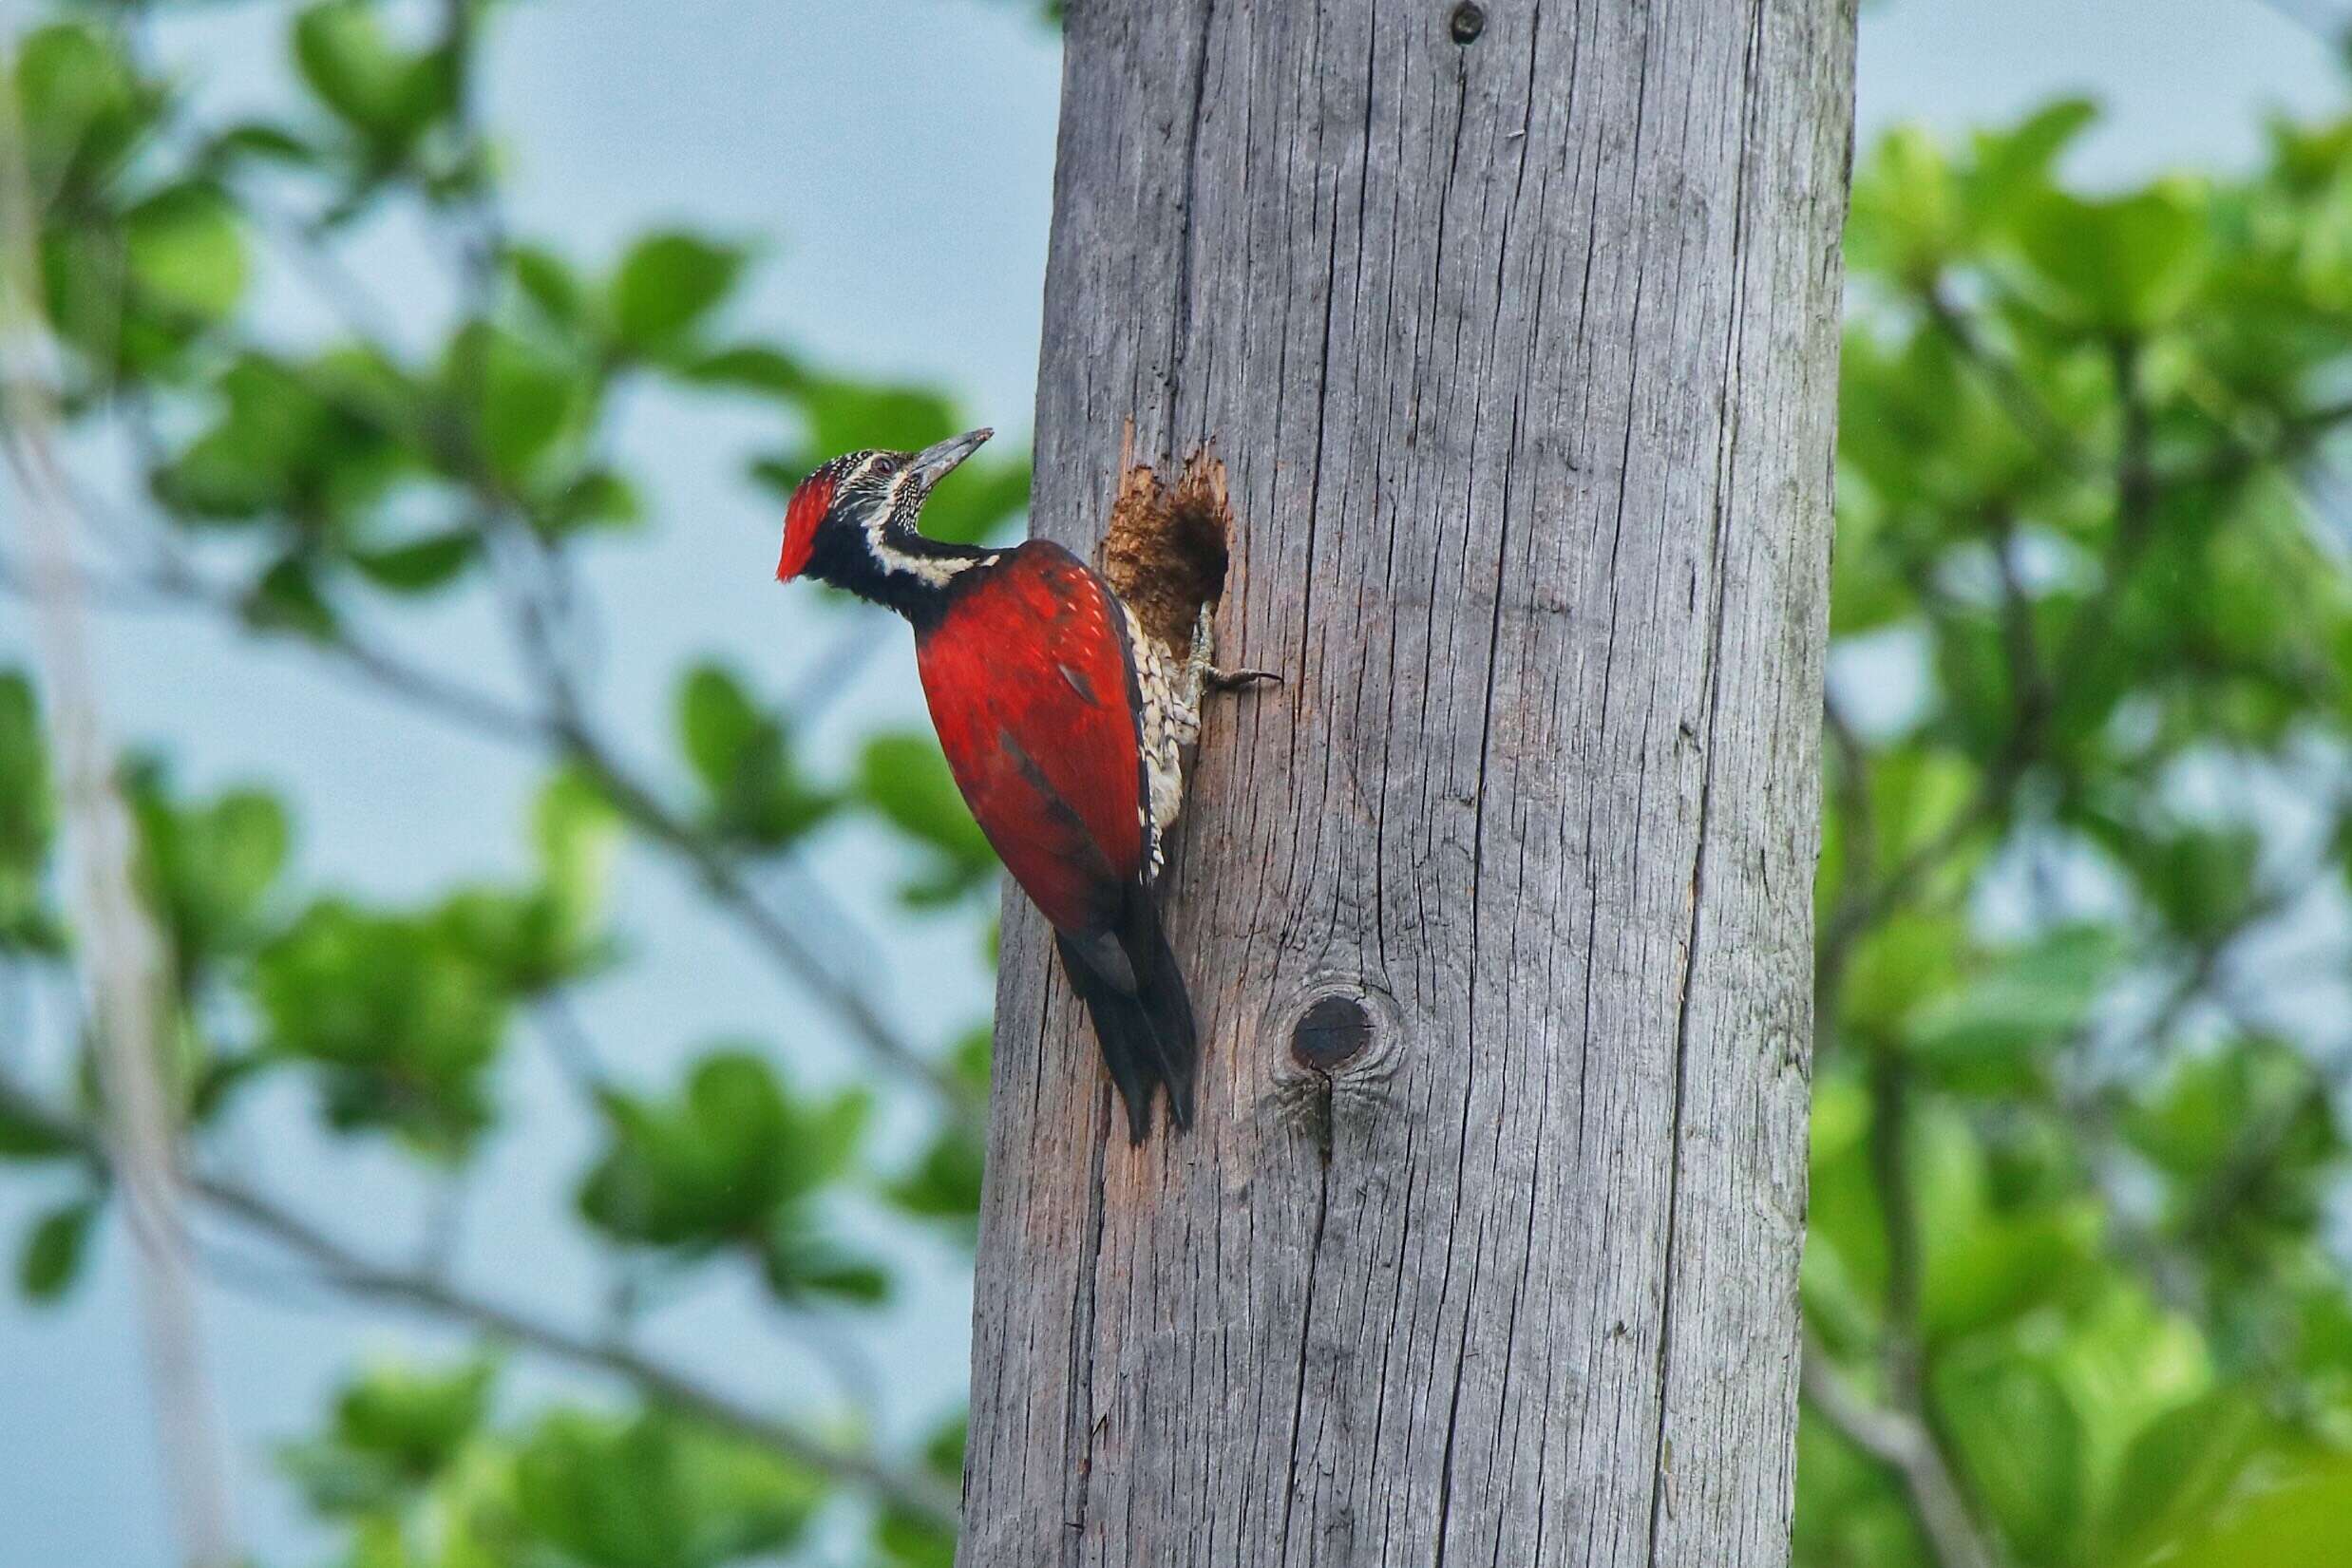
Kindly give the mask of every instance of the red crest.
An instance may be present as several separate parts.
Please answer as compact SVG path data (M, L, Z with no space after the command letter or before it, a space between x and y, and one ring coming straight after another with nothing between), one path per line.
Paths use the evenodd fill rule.
M806 478L796 489L788 503L782 547L776 574L778 580L789 580L797 576L806 566L813 548L817 529L831 507L837 485L838 472L835 464L827 464Z

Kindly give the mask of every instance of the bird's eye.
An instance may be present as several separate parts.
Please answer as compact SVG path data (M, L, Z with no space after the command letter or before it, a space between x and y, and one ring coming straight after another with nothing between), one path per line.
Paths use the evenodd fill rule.
M885 454L876 458L871 466L871 472L877 477L887 477L896 473L900 466L900 461L897 456Z

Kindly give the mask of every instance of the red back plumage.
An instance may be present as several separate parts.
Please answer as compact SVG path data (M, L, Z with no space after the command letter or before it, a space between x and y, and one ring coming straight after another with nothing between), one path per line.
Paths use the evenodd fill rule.
M1068 552L1047 541L1031 541L971 572L939 622L918 633L919 669L943 751L978 822L1017 883L1058 928L1081 932L1104 929L1117 915L1124 886L1139 878L1145 858L1144 786L1135 690L1122 610L1102 580Z

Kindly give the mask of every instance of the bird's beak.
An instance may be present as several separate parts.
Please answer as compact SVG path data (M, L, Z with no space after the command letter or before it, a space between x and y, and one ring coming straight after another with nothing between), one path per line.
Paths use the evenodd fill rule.
M943 441L922 450L915 456L908 472L927 491L992 437L993 428L983 427Z

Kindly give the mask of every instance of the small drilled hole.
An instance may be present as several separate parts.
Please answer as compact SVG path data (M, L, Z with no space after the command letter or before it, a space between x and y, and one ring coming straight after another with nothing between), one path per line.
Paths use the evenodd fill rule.
M1345 996L1327 996L1312 1004L1294 1029L1291 1045L1292 1054L1303 1066L1328 1074L1364 1051L1372 1042L1373 1021L1361 1003Z
M1487 19L1484 9L1473 0L1462 0L1452 10L1450 21L1451 36L1459 45L1468 46L1482 34Z

